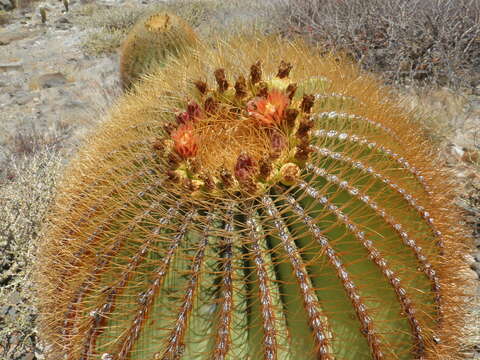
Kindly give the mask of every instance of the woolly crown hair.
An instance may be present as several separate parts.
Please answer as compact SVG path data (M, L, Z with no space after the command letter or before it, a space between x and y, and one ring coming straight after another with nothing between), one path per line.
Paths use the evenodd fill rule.
M105 122L94 132L67 170L41 246L38 268L41 333L51 346L51 359L329 359L459 359L459 331L462 321L466 239L452 200L448 178L429 143L421 137L413 115L400 108L389 91L349 62L332 55L322 56L304 44L272 37L264 39L238 39L218 44L212 49L192 50L188 57L177 59L143 81L114 107Z

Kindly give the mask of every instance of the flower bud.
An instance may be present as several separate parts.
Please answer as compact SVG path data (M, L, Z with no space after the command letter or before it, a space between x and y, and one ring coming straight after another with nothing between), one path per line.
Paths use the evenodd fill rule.
M193 132L193 128L190 123L186 123L179 126L172 134L172 138L174 142L174 149L178 155L185 159L190 157L194 157L197 152L197 143L196 138Z
M249 155L245 154L240 154L237 160L234 170L234 174L237 179L240 183L245 183L249 181L253 176L256 171L256 164L254 160Z

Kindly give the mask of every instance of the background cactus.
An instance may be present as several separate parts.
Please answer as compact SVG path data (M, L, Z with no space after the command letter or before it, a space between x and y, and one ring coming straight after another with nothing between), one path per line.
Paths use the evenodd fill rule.
M462 325L465 237L449 194L447 177L429 144L420 135L412 114L405 113L376 81L335 56L322 57L303 44L270 38L261 40L236 40L193 52L146 79L135 93L126 95L112 111L105 123L93 134L66 173L44 237L38 264L42 332L51 346L51 358L92 359L458 359L459 329Z
M139 21L129 33L124 42L121 49L120 70L120 78L123 89L129 89L133 83L158 65L162 65L169 56L176 56L186 48L193 46L197 43L198 39L192 28L182 19L172 14L163 12L151 15Z

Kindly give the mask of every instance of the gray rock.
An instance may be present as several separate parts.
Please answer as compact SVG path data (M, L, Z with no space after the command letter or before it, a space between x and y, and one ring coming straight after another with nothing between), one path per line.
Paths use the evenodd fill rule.
M480 250L477 250L474 254L474 258L476 262L480 262Z
M57 24L70 24L70 23L69 19L65 16L63 16L59 18L54 22Z
M480 274L480 263L476 262L470 265L471 269L475 271Z
M57 29L66 30L72 27L73 26L69 20L64 15L56 20L54 24Z
M36 30L32 31L28 30L18 30L14 31L6 31L0 32L0 45L7 45L11 43L12 42L36 36L42 33L44 31L40 30Z
M17 309L13 306L11 306L7 312L6 315L9 316L13 317L14 316L17 314Z
M23 70L23 61L21 60L17 61L8 63L0 63L0 71L10 71L15 70L20 71L18 70Z
M11 1L9 0L0 0L0 10L3 10L8 11L13 9L13 5Z
M65 85L68 81L66 77L61 73L59 72L55 72L57 73L52 73L44 74L33 80L32 84L36 87L41 88L49 88L61 86Z
M35 353L28 353L24 355L19 359L22 360L31 360L35 359Z
M17 104L18 105L24 105L28 103L33 100L34 96L33 94L23 91L16 93L14 96L13 102Z
M0 106L4 106L11 103L11 97L9 93L3 93L5 94L0 94ZM0 251L3 251L3 248L7 246L7 243L3 241L1 242L0 243Z

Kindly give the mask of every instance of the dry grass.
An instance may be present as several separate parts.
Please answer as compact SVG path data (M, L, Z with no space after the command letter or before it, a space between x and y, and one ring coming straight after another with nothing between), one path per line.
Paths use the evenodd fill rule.
M412 80L443 85L466 86L480 86L480 74L478 70L480 63L480 1L474 0L282 0L279 10L281 15L279 21L285 33L299 33L308 37L330 49L340 49L346 51L366 69L382 73L387 80L404 82Z
M11 19L11 13L8 12L3 10L0 10L0 27L5 25L9 23Z
M28 349L32 351L35 346L36 338L33 325L36 317L36 310L34 306L34 297L31 282L31 267L35 242L54 194L57 176L62 166L62 160L54 153L44 152L27 158L10 169L14 180L0 187L0 267L2 271L0 275L0 305L0 335L0 359L16 359Z
M253 26L257 28L263 27L265 32L276 27L275 18L272 14L273 9L270 4L254 0L246 0L242 1L234 0L230 1L210 0L179 0L144 6L139 5L133 6L110 7L94 4L85 5L78 13L79 17L77 21L83 28L90 29L91 33L84 43L84 50L91 55L98 55L115 52L119 47L128 32L139 19L156 12L167 11L183 18L206 40L211 36L216 36L220 33L234 33Z
M34 122L24 120L11 127L5 126L3 129L4 133L2 137L3 143L1 148L0 169L0 187L15 182L18 174L22 173L23 163L31 161L40 154L52 152L60 149L66 145L69 147L66 143L70 140L73 132L72 126L64 122L53 123L48 126L39 126Z
M441 155L456 178L458 196L455 204L462 210L463 216L462 220L467 226L478 246L480 241L480 133L478 126L479 107L474 105L475 98L464 93L446 88L425 88L411 87L403 90L404 100L404 105L409 108L421 109L423 114L421 124L426 134L437 146ZM474 287L466 290L470 295L467 318L470 319L461 333L464 339L463 348L466 359L479 359L478 355L474 358L475 351L479 352L480 336L480 283L474 281ZM472 265L474 271L476 265Z
M457 203L464 213L465 222L472 230L472 234L477 244L477 257L479 256L480 232L480 148L478 145L474 150L469 152L465 158L466 166L471 168L471 176L467 177L463 183L463 190L461 195L457 201ZM469 303L470 304L468 318L471 320L466 323L465 332L465 351L467 355L477 353L475 359L479 359L480 347L480 285L477 281L477 288L472 289L473 294ZM472 270L478 270L473 267L478 265L478 261L475 266L472 263Z
M0 206L2 210L0 214L0 246L2 250L3 261L11 255L15 258L25 256L24 252L16 251L21 248L26 249L31 244L38 234L44 215L47 209L55 187L55 180L62 163L58 156L48 151L29 158L13 167L11 170L14 180L0 187ZM10 282L3 276L0 281L4 285ZM21 258L15 261L25 263Z
M398 83L432 84L457 87L480 87L480 4L478 0L310 0L249 1L245 2L234 1L224 2L216 0L181 0L145 6L135 6L109 7L93 4L88 5L81 10L80 24L93 31L85 43L85 50L92 55L115 52L128 31L139 18L158 11L169 11L184 18L205 37L219 31L232 33L255 23L266 32L280 32L288 37L302 35L327 48L344 51L368 70L381 73L387 81Z
M403 98L403 105L408 108L423 113L420 120L422 126L425 130L425 135L437 145L445 142L452 141L452 135L459 126L471 115L468 111L468 96L458 91L456 92L448 88L425 87L421 88L415 87L408 87L401 90Z
M78 22L85 28L91 28L92 32L86 40L84 44L85 51L89 54L96 55L115 52L119 47L128 32L139 19L155 12L166 11L172 12L187 20L192 27L197 28L213 15L213 13L218 6L215 1L179 1L174 4L170 3L163 3L147 6L140 6L130 7L126 6L112 8L94 4L90 4L82 8Z
M0 359L25 359L38 347L35 327L37 312L34 306L35 296L31 285L32 265L35 254L35 247L37 238L44 221L44 217L54 196L58 176L70 153L75 151L75 147L91 127L102 112L118 94L114 90L91 85L88 105L79 112L72 109L58 108L58 118L46 117L39 121L23 114L16 117L8 113L0 127L0 317Z

